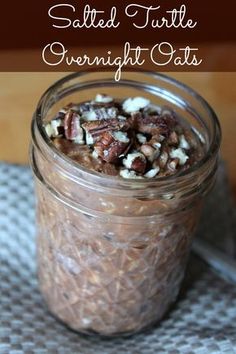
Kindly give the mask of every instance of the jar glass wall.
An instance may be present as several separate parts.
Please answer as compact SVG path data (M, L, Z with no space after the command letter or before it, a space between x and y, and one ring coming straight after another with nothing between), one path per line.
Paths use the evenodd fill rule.
M104 335L129 334L140 330L161 319L178 294L191 244L191 240L196 226L204 197L213 184L217 165L217 157L220 141L220 130L218 121L213 111L202 98L189 88L174 80L160 74L137 72L124 72L120 82L114 82L112 73L83 72L70 75L49 88L40 100L32 122L32 135L31 164L34 172L36 184L38 245L38 264L40 288L51 312L73 329L87 333L98 333ZM99 92L105 92L120 99L135 96L147 97L153 103L160 106L167 105L176 111L184 120L188 121L191 126L206 143L206 152L202 159L194 166L176 176L162 177L151 180L127 180L98 173L82 167L57 150L45 133L43 126L60 108L71 102L81 102L92 99Z

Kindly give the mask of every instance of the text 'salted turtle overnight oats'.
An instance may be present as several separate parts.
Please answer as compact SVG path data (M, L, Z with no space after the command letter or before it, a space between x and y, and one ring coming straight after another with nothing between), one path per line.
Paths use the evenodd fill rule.
M209 105L196 93L182 84L163 75L152 73L125 73L120 82L114 82L112 73L83 72L67 76L48 89L39 102L32 124L32 136L31 161L36 183L38 237L37 241L39 282L41 291L51 312L74 330L90 334L113 335L134 333L160 320L177 297L184 272L193 234L196 226L204 197L213 185L217 166L217 158L221 135L218 120Z

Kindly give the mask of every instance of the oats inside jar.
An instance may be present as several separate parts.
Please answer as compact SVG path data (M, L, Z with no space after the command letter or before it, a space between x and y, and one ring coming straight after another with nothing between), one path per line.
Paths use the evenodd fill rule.
M44 126L47 134L57 149L81 165L91 170L110 175L128 179L150 179L177 174L184 170L188 169L203 158L205 151L205 142L175 111L168 107L156 106L144 97L131 97L124 100L115 99L108 95L98 93L94 100L77 104L70 104L63 108Z
M216 176L220 130L215 114L205 101L195 92L172 79L156 73L126 72L118 85L113 84L113 73L91 72L82 73L75 73L54 84L41 98L34 115L32 128L31 163L35 179L37 202L37 253L39 286L49 310L61 321L74 330L91 335L96 334L108 336L133 334L159 322L177 298L186 267L192 240L203 204L205 196L212 187ZM107 84L107 94L100 93ZM65 107L61 106L71 101L75 102ZM86 103L82 95L90 100ZM166 102L170 107L164 106Z

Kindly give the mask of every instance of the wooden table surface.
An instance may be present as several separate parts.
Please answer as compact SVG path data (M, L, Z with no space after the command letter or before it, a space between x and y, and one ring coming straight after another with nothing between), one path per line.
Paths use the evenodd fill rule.
M0 154L0 160L23 164L28 162L28 147L30 139L30 121L37 102L39 98L46 88L56 80L67 73L41 73L37 72L29 73L12 73L0 73ZM188 73L170 73L169 75L176 78L189 85L200 93L212 106L216 112L221 123L223 134L223 140L221 149L223 158L227 161L228 165L230 181L235 196L236 198L236 95L236 73Z

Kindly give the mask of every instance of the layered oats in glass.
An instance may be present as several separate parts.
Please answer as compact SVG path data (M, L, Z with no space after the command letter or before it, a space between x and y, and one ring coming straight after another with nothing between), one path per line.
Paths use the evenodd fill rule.
M111 73L93 73L87 72L70 75L49 88L40 101L32 123L32 137L31 162L36 180L38 245L38 266L40 289L51 312L70 327L80 332L105 335L132 334L160 320L177 297L184 272L193 234L197 224L203 198L214 183L220 139L220 130L217 118L207 103L191 89L163 75L151 73L126 73L118 84L114 82Z

